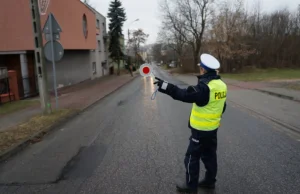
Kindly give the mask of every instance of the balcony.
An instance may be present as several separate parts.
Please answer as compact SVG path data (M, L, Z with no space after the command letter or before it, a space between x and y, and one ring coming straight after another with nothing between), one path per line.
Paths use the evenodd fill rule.
M100 29L96 28L96 35L100 35Z

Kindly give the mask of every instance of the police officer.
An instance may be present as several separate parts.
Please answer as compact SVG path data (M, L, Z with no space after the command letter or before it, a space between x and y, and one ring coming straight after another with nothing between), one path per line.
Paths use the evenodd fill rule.
M197 192L197 187L211 188L215 188L216 177L217 173L217 157L216 153L217 149L217 131L220 125L221 118L226 108L226 101L227 87L215 70L219 69L220 65L219 61L214 57L208 54L202 54L200 57L200 76L198 76L198 84L194 86L190 86L185 89L181 89L174 85L158 78L154 84L158 85L158 91L166 94L172 97L173 99L193 104L189 120L189 127L191 130L190 142L184 160L186 171L186 179L184 182L177 184L177 190L181 192ZM202 181L199 182L200 158L204 164L206 170L205 177Z

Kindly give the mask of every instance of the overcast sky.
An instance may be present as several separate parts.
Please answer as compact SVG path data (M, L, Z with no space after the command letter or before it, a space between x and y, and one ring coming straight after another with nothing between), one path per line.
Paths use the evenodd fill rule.
M150 35L148 39L147 44L154 43L156 41L157 33L159 30L160 23L158 5L159 0L122 0L123 6L125 9L127 16L127 20L124 24L124 33L127 40L127 32L128 28L132 30L132 29L136 29L141 28ZM261 2L262 11L267 12L280 9L287 6L288 9L295 10L298 4L300 4L300 0L260 0ZM111 0L90 0L90 3L103 15L107 17L108 8ZM138 18L139 21L131 23ZM254 0L248 0L248 2L254 2Z

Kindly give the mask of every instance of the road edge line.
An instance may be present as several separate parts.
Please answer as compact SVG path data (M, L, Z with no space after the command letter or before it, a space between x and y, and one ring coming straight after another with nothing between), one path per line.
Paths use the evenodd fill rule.
M300 128L296 127L286 123L287 122L281 121L276 121L278 120L269 116L264 115L264 114L254 110L244 105L242 105L231 100L227 100L231 103L235 105L243 108L254 113L259 116L269 120L270 121L287 129L296 134L300 137Z

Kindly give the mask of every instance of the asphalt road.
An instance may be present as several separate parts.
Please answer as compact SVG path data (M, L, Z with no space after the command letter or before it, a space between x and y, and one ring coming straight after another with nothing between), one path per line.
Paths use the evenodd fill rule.
M190 132L187 126L190 112L191 104L181 103L163 94L158 93L155 100L150 99L151 94L155 91L152 78L145 78L139 77L100 102L74 119L44 138L42 142L32 145L0 166L0 194L9 193L32 194L36 193L51 194L67 193L132 194L168 194L176 193L175 184L177 180L184 180L184 172L183 159L188 143ZM300 194L300 142L297 138L286 135L279 127L244 109L229 103L223 118L221 127L218 134L218 160L219 166L217 188L213 191L201 190L197 193L240 194L280 194ZM155 68L155 75L184 87L184 83ZM203 177L203 165L201 165L201 177Z

